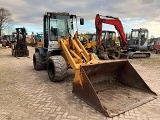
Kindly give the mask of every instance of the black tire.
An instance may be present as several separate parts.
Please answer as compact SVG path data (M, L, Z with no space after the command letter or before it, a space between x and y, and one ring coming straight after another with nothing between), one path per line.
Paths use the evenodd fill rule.
M13 50L13 56L16 57L16 50Z
M6 48L6 43L4 41L2 44L3 45L1 46Z
M105 60L109 60L108 54L109 53L105 52L102 51L97 54L97 55L99 59Z
M158 52L155 48L153 51L154 54L157 54Z
M54 82L58 82L64 80L67 74L67 64L65 60L62 56L52 56L48 59L47 66L47 70L50 80Z
M29 56L29 50L26 51L26 56Z
M116 51L115 49L111 57L116 60L119 59L120 59L120 48L116 48Z
M102 48L97 48L97 54L98 58L104 60L108 60L109 59L107 51L104 50L104 47L100 47Z
M33 61L34 69L37 70L45 70L47 68L47 64L46 66L45 61L43 57L37 52L33 54Z
M14 53L13 49L12 48L11 50L12 56Z

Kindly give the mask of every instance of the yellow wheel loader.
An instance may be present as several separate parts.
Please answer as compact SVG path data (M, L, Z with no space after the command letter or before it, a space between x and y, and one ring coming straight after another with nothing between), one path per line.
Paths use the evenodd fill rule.
M104 48L107 54L105 55L105 59L119 59L120 57L120 51L121 53L120 49L121 51L120 43L119 39L116 36L116 35L115 31L104 30L102 31L102 35L101 37L103 38L101 38L103 42L103 45L105 45ZM97 39L97 38L96 34L81 34L79 35L82 43L87 50L87 51L92 52L94 52L95 54L97 53L96 48L98 45L99 44L96 39ZM104 58L99 56L100 59L104 59Z
M92 33L87 33L89 34L79 34L78 37L85 48L88 52L93 52L95 47L96 47L96 34Z
M127 60L120 61L102 62L94 58L94 56L87 51L82 44L78 38L78 32L74 33L73 25L74 21L77 21L77 16L64 12L65 13L48 12L43 16L44 29L44 33L43 48L35 48L35 52L33 56L33 63L35 70L40 70L47 69L48 75L50 79L54 82L61 81L65 79L67 74L66 73L68 68L71 67L74 71L75 75L73 81L73 93L88 104L100 112L107 116L112 117L125 112L129 110L139 106L154 99L157 95L153 92L141 77ZM84 21L81 17L80 24L84 25Z

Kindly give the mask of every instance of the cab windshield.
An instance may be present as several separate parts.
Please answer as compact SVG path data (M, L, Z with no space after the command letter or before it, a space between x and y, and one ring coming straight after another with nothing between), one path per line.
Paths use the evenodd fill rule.
M132 39L138 39L139 37L139 31L132 31L131 35ZM148 31L141 31L141 36L146 39L148 38Z
M114 39L116 37L116 33L115 32L111 32L107 31L109 32L102 32L102 39L108 40L110 38Z
M71 24L70 19L50 19L50 40L52 41L56 41L60 38L65 38L67 34L72 34L70 35L74 34L72 32L73 30L71 28Z

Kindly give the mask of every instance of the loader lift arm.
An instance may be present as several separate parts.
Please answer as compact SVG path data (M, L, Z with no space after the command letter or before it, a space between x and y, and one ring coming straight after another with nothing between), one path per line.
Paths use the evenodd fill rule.
M80 65L91 64L99 63L101 61L96 60L93 56L93 55L87 52L87 51L82 44L78 38L79 37L74 37L74 39L70 37L72 36L69 35L65 38L67 39L60 39L58 40L60 47L61 45L62 50L62 54L64 54L64 55L66 59L66 60L73 70L75 71L79 69L80 69ZM76 31L75 36L78 35L78 31L77 33Z

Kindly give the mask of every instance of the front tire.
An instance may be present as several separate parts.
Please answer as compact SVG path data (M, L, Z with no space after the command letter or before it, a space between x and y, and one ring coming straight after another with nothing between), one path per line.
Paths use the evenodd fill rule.
M65 60L62 56L52 56L48 59L47 66L47 70L49 77L51 81L56 82L64 80L67 74L67 64Z
M120 59L120 48L119 47L114 50L112 55L111 56L112 58L116 60L119 59Z
M106 48L102 47L101 48L97 48L97 54L98 58L104 60L108 60L109 59L107 51L103 50Z

